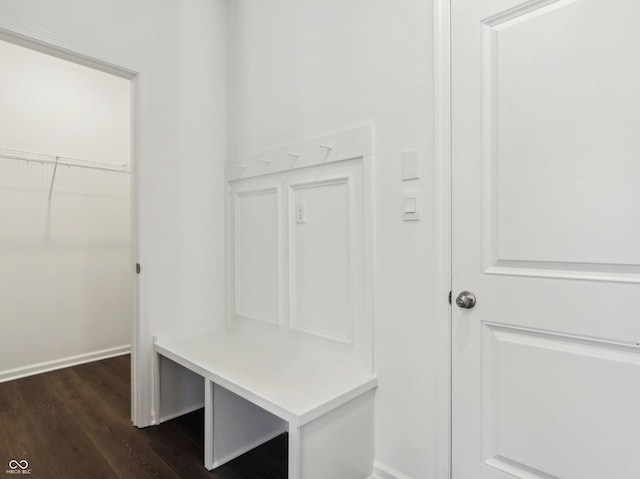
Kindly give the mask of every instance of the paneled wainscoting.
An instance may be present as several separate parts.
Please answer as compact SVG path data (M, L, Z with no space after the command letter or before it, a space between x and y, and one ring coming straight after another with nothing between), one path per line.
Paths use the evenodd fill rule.
M130 356L125 355L11 381L0 383L0 474L5 468L7 474L24 474L30 470L32 478L53 479L93 478L112 479L166 478L213 479L285 479L287 475L287 436L283 435L210 473L202 466L203 448L203 414L201 410L154 427L139 429L132 426L130 420Z

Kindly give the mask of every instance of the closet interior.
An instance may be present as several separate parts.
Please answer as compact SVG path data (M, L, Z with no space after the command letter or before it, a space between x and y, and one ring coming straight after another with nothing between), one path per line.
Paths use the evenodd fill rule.
M0 303L3 333L0 337L0 382L84 362L130 353L133 322L132 199L130 126L131 105L129 80L10 43L0 41L0 64L3 70L0 87L3 110L0 118Z

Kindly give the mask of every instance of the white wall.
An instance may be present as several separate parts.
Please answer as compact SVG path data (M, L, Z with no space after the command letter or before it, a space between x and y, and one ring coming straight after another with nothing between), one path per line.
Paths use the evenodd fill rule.
M139 208L140 261L143 269L140 279L143 324L150 325L143 336L145 343L140 352L143 368L151 370L151 335L178 330L208 327L224 314L224 186L223 162L226 141L225 118L225 23L222 0L168 0L160 2L152 0L61 0L54 2L42 0L0 3L0 26L26 33L138 72L139 104L138 132ZM149 424L152 419L148 410L152 388L150 382L143 384L139 404L145 406L138 423Z
M2 107L0 114L0 148L17 149L115 164L130 163L130 119L131 115L130 100L131 85L129 80L102 72L4 41L0 41L0 64L4 73L0 76L0 100Z
M234 0L228 3L229 144L232 157L370 121L376 126L376 350L376 368L380 378L376 407L376 456L379 461L415 479L432 477L434 408L434 301L434 246L432 98L432 2L415 0ZM223 164L225 153L225 30L222 0L138 0L132 3L125 0L23 0L0 3L0 20L33 26L37 35L49 35L61 43L76 44L140 73L140 173L140 218L143 312L153 334L209 325L224 313ZM404 187L400 180L400 151L419 147L423 178L409 186L421 188L422 221L403 224L400 214L400 194Z
M70 357L92 355L104 350L125 350L130 346L133 302L131 257L130 176L125 173L112 173L76 168L60 168L57 172L51 203L47 200L54 166L0 159L0 313L2 332L0 339L0 379L33 372L33 365L45 362L51 368ZM0 77L0 147L120 164L130 163L130 81L5 42L0 42L0 63L3 73Z
M434 407L434 361L435 301L447 298L435 298L435 227L434 212L432 3L428 1L343 0L235 0L229 3L228 85L229 89L229 149L231 158L367 122L373 122L375 129L375 208L376 214L375 363L380 382L376 399L376 457L381 467L388 467L414 479L433 477L435 412ZM420 222L403 223L401 217L401 191L420 188L422 218ZM415 148L420 149L422 178L416 181L401 183L400 153Z

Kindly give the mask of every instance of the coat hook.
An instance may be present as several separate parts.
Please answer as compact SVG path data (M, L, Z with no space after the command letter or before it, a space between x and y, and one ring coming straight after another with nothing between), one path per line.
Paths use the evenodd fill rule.
M300 156L300 155L296 153L289 152L286 154L294 159L294 161L298 159Z
M328 150L332 150L334 146L322 143L320 145L321 148L324 148Z
M260 158L260 162L261 161L268 165L272 163L272 160L268 159Z
M237 168L245 169L248 168L248 165L238 164L233 165Z

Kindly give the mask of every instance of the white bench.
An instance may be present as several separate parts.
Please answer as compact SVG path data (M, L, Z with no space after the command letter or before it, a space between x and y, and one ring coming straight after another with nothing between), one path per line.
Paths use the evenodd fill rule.
M235 394L283 420L288 432L288 479L366 479L371 473L374 455L373 444L373 394L378 381L375 376L352 371L317 359L275 347L270 344L222 331L183 338L156 338L155 352L204 377L205 387L205 467L210 470L232 458L216 456L215 441L225 441L226 433L215 428L214 418L225 414L223 402L219 404L214 400L214 384Z

